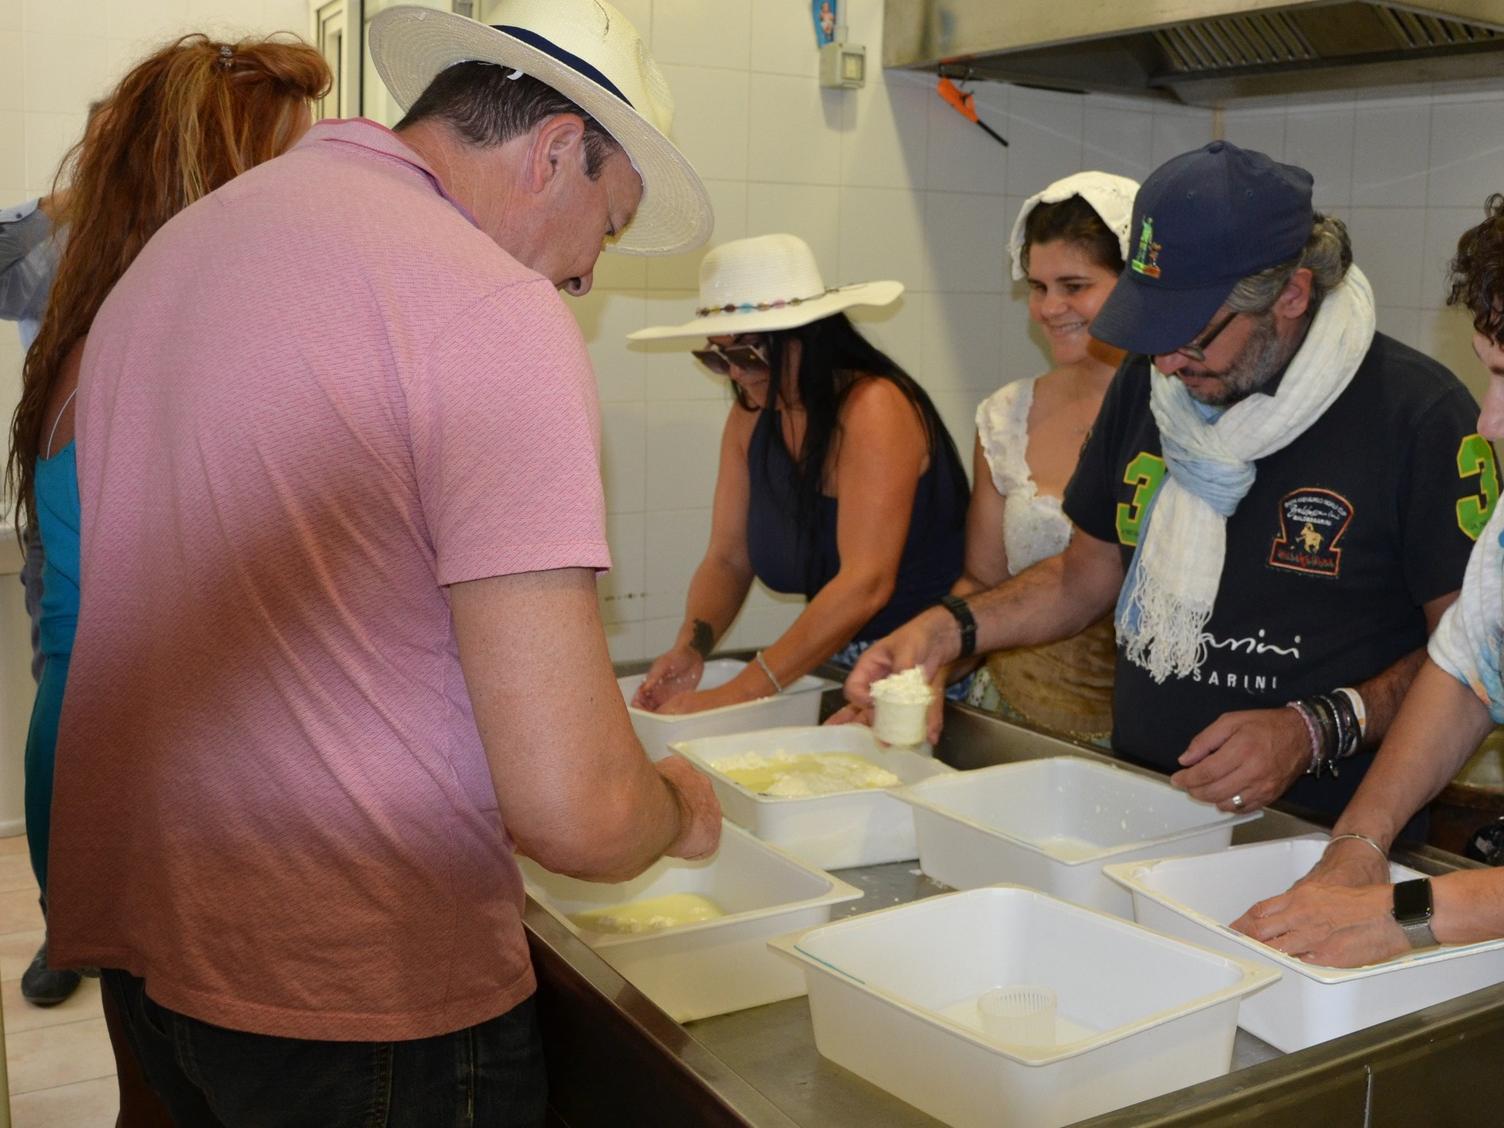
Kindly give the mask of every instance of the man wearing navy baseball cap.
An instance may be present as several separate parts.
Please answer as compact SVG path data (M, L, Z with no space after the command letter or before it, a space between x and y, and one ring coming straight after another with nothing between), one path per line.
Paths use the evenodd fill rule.
M1132 259L1093 325L1093 335L1130 353L1113 381L1063 503L1076 528L1066 552L969 601L969 609L934 608L871 648L847 681L848 696L865 705L871 680L918 663L933 671L963 655L964 619L974 617L977 651L1029 645L1071 634L1115 605L1119 645L1112 748L1120 757L1174 773L1171 782L1229 812L1253 811L1280 797L1309 812L1334 818L1355 789L1422 659L1428 632L1457 594L1471 547L1499 494L1493 450L1475 431L1476 403L1450 371L1376 330L1373 291L1355 264L1345 226L1314 211L1310 173L1220 140L1166 162L1144 182L1134 203Z

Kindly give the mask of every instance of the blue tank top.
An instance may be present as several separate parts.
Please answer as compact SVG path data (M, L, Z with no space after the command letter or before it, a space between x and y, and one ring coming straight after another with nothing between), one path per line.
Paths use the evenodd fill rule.
M39 643L42 653L50 657L65 657L71 654L79 609L80 535L80 509L75 444L71 441L49 458L37 459L34 485L38 524L44 553L43 584L39 630Z
M796 493L797 465L783 442L777 409L763 409L757 421L748 448L749 495L747 529L749 556L755 575L773 591L812 597L837 574L840 564L837 539L838 498L820 497L813 535L802 535L798 525ZM854 635L854 641L863 642L883 637L938 600L960 575L964 561L965 472L946 445L937 444L930 457L930 466L919 479L894 591L888 603Z

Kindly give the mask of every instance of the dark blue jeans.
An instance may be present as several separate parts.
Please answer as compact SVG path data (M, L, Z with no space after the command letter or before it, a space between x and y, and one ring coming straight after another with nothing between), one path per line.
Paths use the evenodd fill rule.
M302 1040L245 1033L207 1024L160 1006L147 996L141 979L118 970L105 969L102 983L116 1001L144 1074L180 1128L449 1128L453 1126L536 1126L544 1122L547 1087L534 1001L529 999L500 1017L450 1034L409 1041L375 1043Z

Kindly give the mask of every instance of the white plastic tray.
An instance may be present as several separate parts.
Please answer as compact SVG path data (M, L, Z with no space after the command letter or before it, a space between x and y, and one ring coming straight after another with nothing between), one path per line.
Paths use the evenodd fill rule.
M964 1128L1053 1128L1222 1075L1230 1066L1240 998L1277 978L1274 971L1148 932L1138 926L1019 887L997 886L927 899L841 921L771 944L800 963L806 976L816 1045L820 1053L940 1120ZM984 1033L973 1004L980 994L997 985L1049 986L1059 998L1056 1047L1021 1051Z
M668 744L677 741L786 725L812 725L818 722L821 694L838 683L810 675L799 678L780 694L757 700L686 715L660 715L631 705L632 698L645 678L646 673L617 678L635 733L651 759L657 761L670 754ZM700 689L716 688L732 680L748 663L732 659L711 659L705 663Z
M1149 927L1283 971L1282 981L1244 1006L1239 1025L1282 1051L1293 1052L1504 980L1504 940L1431 949L1380 964L1354 969L1338 969L1304 963L1226 927L1256 902L1283 892L1315 865L1329 840L1319 835L1237 847L1217 855L1111 865L1107 874L1132 892L1136 919ZM1390 865L1394 882L1424 876L1406 867Z
M766 840L825 870L914 859L918 856L912 809L887 790L860 789L806 797L777 797L754 792L724 776L716 766L726 758L751 752L770 753L781 750L791 754L842 753L858 755L896 774L902 785L954 770L929 757L881 745L868 727L857 725L784 727L673 743L672 749L702 767L713 783L725 817Z
M1126 891L1102 875L1104 862L1200 853L1226 848L1234 826L1260 816L1256 812L1235 817L1191 798L1162 781L1078 757L1065 756L1007 764L922 780L895 793L913 806L922 871L936 880L962 890L1006 881L1039 889L1070 901L1132 919L1132 899Z
M827 922L833 905L862 897L861 891L764 843L729 823L723 823L721 845L715 857L697 863L664 857L629 883L599 884L552 874L528 859L517 857L528 893L675 1020L683 1022L803 995L803 976L767 950L766 941L774 935ZM569 915L675 893L696 893L711 898L727 912L723 918L637 935L605 935L580 929Z

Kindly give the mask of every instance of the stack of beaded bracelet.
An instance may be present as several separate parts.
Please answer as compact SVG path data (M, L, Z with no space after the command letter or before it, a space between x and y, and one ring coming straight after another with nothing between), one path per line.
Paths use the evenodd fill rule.
M1319 779L1324 774L1338 777L1337 761L1349 758L1359 750L1364 736L1366 716L1361 707L1361 698L1355 690L1344 688L1325 694L1314 694L1288 703L1288 707L1296 711L1305 723L1311 747L1311 761L1306 773Z

